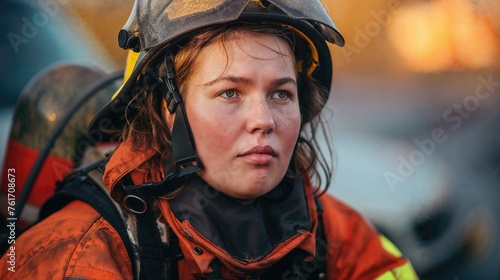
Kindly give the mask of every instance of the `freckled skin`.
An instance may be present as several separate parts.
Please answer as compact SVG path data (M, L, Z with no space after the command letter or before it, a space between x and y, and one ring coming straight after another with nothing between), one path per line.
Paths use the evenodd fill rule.
M195 141L196 151L205 168L199 175L204 180L216 189L235 198L246 199L256 198L272 190L282 179L288 167L300 129L300 117L294 60L290 48L283 39L273 36L237 32L224 42L224 47L220 42L206 46L198 59L196 70L188 80L184 99L187 115ZM257 146L273 148L275 154L257 154L243 155L249 150ZM167 122L172 122L173 116L167 116Z

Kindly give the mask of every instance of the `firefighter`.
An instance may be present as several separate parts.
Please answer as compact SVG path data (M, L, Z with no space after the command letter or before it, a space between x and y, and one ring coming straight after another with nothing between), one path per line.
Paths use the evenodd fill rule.
M355 210L326 193L332 174L331 153L320 148L318 131L326 128L320 114L328 99L332 80L332 62L327 42L343 47L344 40L319 0L270 1L242 0L180 1L136 0L131 16L119 36L119 45L134 52L129 62L133 70L128 72L125 82L112 101L97 114L89 127L89 134L118 145L97 171L102 172L102 181L93 180L98 189L101 185L113 200L124 225L125 235L98 210L85 201L73 200L16 239L16 273L7 273L7 254L1 260L3 279L39 278L62 279L382 279L417 279L410 263Z

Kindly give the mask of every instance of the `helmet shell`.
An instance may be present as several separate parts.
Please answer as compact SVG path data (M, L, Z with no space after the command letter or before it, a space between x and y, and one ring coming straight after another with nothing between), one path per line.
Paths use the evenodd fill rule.
M266 19L272 22L282 23L284 19L293 26L293 22L308 22L319 32L325 40L340 46L344 46L344 39L322 4L319 0L272 0L268 1L236 0L207 0L203 1L193 0L173 0L168 2L155 0L136 0L133 10L125 26L119 36L119 43L121 47L138 49L143 51L167 43L173 39L193 31L207 26L235 21L243 17L247 19L254 17L261 20Z
M0 184L0 195L7 196L8 190L7 170L14 170L17 184L16 194L19 198L34 165L40 155L41 150L45 148L48 139L58 123L68 112L75 99L80 98L87 88L97 82L105 76L104 72L97 68L75 64L57 63L46 68L35 75L23 89L15 109L5 158L3 162L2 180ZM103 89L87 101L71 118L53 145L39 173L27 202L26 214L20 218L20 229L24 230L33 223L38 215L37 211L54 191L56 186L56 182L62 180L76 165L82 161L85 149L97 143L98 139L94 140L84 133L88 123L101 107L106 104L118 85L114 85Z
M136 86L141 77L157 57L176 42L205 27L237 21L248 22L262 22L288 26L307 42L313 56L314 68L307 73L320 83L327 89L331 88L332 74L332 64L330 51L326 41L340 46L344 46L344 39L322 4L320 0L259 0L172 0L168 1L150 0L136 0L133 10L126 24L119 34L118 41L120 46L140 53L134 68L130 75L112 101L97 114L90 126L90 130L110 131L122 128L127 118L125 114L134 113L127 110L127 105L138 92ZM328 100L328 94L322 99Z

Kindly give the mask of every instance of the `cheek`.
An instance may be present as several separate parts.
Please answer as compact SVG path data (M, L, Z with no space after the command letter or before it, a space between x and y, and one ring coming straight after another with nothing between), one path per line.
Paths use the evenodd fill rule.
M301 116L298 107L296 110L292 110L289 114L285 114L281 119L282 121L280 125L281 126L280 141L281 142L285 152L290 157L295 147L296 141L298 137L300 133L301 123ZM291 141L293 138L295 141Z
M290 108L284 113L280 119L282 120L282 126L284 126L287 133L291 135L296 134L298 135L300 130L301 122L301 114L298 105Z
M228 123L227 119L218 117L214 114L207 114L200 110L193 110L192 112L188 112L188 117L192 132L195 140L197 153L201 157L214 153L219 153L218 150L223 149L228 146L226 145L231 134L230 129L231 127Z

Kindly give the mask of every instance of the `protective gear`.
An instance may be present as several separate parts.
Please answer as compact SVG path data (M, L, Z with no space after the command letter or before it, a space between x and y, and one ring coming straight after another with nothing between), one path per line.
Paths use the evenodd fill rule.
M299 63L307 66L305 71L323 85L326 89L330 89L332 77L332 67L330 51L325 41L343 46L345 41L319 0L304 1L300 0L287 1L279 0L264 1L250 0L229 0L191 1L179 0L166 1L152 0L136 0L133 10L126 24L119 34L119 44L123 48L141 52L137 60L134 70L114 99L95 117L90 127L91 130L98 129L102 130L109 139L112 135L106 134L109 129L120 129L124 124L127 105L138 92L137 88L141 77L146 74L151 63L161 53L182 39L205 27L237 21L248 22L261 22L272 23L289 27L296 32L296 36L305 40L309 48L308 53L310 61ZM325 103L329 96L324 96Z
M140 0L135 3L134 9L124 29L120 34L120 46L127 48L137 48L144 50L163 44L190 31L211 25L235 21L239 19L266 21L295 25L297 21L303 21L315 26L326 40L342 46L344 41L335 25L319 0L304 1L298 0L272 0L268 1L242 0L216 0L198 1L174 0L167 4L161 1Z
M3 165L4 169L1 187L1 195L7 195L7 169L15 169L16 182L17 214L21 214L22 209L19 199L31 170L40 153L57 124L65 115L72 103L84 93L85 89L105 76L103 72L86 66L63 64L56 64L43 70L30 80L21 93L15 111L7 149L6 157ZM33 187L35 195L30 196L27 202L29 206L18 224L18 229L23 230L32 225L37 218L39 206L54 192L56 181L61 180L74 166L78 165L86 148L95 144L99 139L92 140L84 134L89 121L108 100L118 86L114 85L98 92L96 96L86 101L85 105L80 107L78 112L73 116L52 147ZM7 207L2 207L2 211L7 210Z
M305 1L298 0L288 1L277 0L269 1L245 0L216 0L199 2L174 0L170 1L146 0L136 0L133 10L125 27L119 34L119 42L122 47L141 52L134 70L114 99L96 115L90 126L89 131L99 130L110 139L114 136L105 132L121 130L128 117L136 113L130 103L137 94L148 88L153 89L163 95L170 114L176 113L172 129L172 137L173 169L165 172L166 176L161 182L155 183L146 188L152 190L165 189L168 182L175 186L179 186L181 177L201 171L204 167L195 152L195 145L185 112L183 103L177 88L171 55L175 54L176 43L209 26L234 22L249 22L270 23L287 27L293 31L297 40L304 41L305 47L300 57L296 57L299 75L308 75L330 90L332 75L332 65L330 52L326 41L343 46L344 40L319 0ZM168 77L159 77L157 64L164 63ZM324 106L328 98L329 90L322 97ZM160 54L165 55L163 61L159 62ZM312 119L302 119L305 124Z
M380 237L370 224L366 222L362 216L346 205L326 194L319 198L322 210L315 208L311 185L306 178L303 191L308 209L307 215L313 219L322 218L326 240L319 239L313 234L315 221L311 221L310 230L302 230L295 236L279 244L260 261L250 261L248 266L239 266L247 269L251 266L252 272L256 274L272 272L288 256L299 262L276 272L279 277L262 277L262 279L274 279L282 277L288 279L313 279L318 264L303 262L298 252L306 252L306 257L314 248L314 244L319 243L326 250L316 256L326 261L326 278L317 275L318 279L392 279L417 279L407 260L400 256L388 241ZM133 279L132 263L117 231L90 206L79 201L75 201L47 218L18 239L16 243L24 245L16 248L16 273L9 272L9 255L4 255L0 261L0 274L4 274L2 279L22 279L45 276L60 278ZM179 244L185 258L178 261L178 279L200 279L212 277L222 279L243 279L234 270L242 261L232 256L230 252L221 249L213 240L201 238L199 234L187 221L181 222L165 200L159 200L161 216L165 218L179 238ZM141 184L151 175L155 181L160 179L161 173L148 174L143 165L151 155L132 151L123 142L113 154L106 168L104 180L108 189L116 201L122 202L123 194L115 185L130 173L132 178L136 184ZM193 204L185 205L186 211L190 212L201 196L211 197L213 194L200 191L191 199ZM212 263L214 256L221 257L216 270ZM241 245L251 235L240 235ZM226 211L238 211L246 207L234 207ZM45 261L48 255L55 256L50 263ZM280 228L282 224L275 224L269 231ZM248 221L241 219L238 225L243 225ZM250 275L240 270L245 275L244 279L249 279ZM163 233L167 237L173 232ZM291 255L286 253L296 249Z

